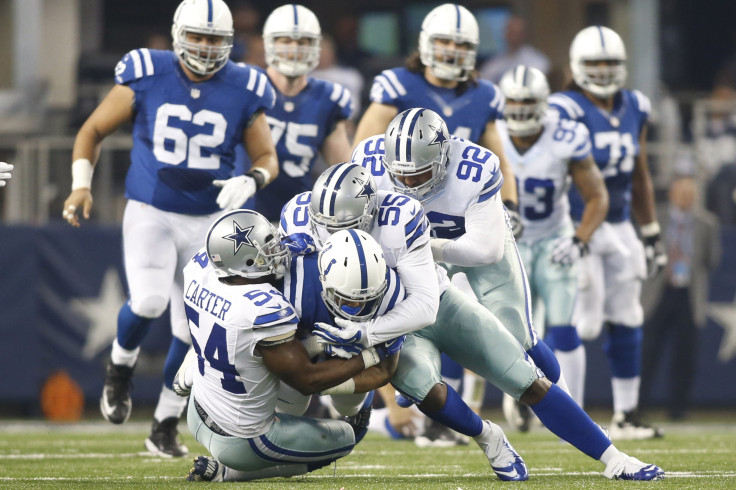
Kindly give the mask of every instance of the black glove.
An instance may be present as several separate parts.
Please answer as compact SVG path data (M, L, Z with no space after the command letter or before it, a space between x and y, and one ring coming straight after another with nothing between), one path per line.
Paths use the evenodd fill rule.
M511 229L515 239L519 239L523 232L523 226L519 212L517 204L509 200L502 202L506 208L509 218Z
M661 238L660 233L656 233L649 236L643 236L642 239L644 245L647 268L647 277L650 278L658 274L666 265L668 260L665 248Z

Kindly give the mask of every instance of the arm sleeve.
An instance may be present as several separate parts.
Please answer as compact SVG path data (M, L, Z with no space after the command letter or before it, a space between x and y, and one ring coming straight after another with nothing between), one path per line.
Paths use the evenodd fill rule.
M504 210L498 193L491 198L483 202L475 203L468 208L465 215L465 223L466 233L455 240L447 240L442 248L443 262L455 265L471 267L497 263L503 258L504 249L506 224Z
M425 245L404 255L398 263L397 268L400 279L405 288L407 297L386 314L372 320L368 328L371 345L375 345L397 337L423 328L435 322L439 304L439 283L430 247Z

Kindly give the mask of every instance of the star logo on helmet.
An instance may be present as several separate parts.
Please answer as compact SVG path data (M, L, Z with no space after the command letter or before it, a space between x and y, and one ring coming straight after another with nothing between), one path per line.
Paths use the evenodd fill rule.
M368 178L365 182L359 179L355 179L362 187L356 197L363 197L370 198L370 196L374 195L375 191L372 186L370 181Z
M234 254L238 254L239 248L243 245L247 245L253 247L255 246L249 237L250 234L254 227L255 226L250 226L245 228L241 228L237 222L233 222L234 228L234 232L231 234L223 236L223 238L234 242Z
M447 138L441 128L437 128L430 125L430 129L434 130L435 134L433 139L429 144L429 146L436 145L434 144L439 144L440 146L447 141Z

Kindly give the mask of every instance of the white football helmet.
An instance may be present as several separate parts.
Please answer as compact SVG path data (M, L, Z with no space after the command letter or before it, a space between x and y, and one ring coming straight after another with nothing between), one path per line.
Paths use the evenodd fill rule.
M318 263L322 288L321 295L329 311L335 315L353 321L364 321L372 319L380 305L387 287L387 268L381 247L369 234L361 230L350 229L336 232L326 241L319 255Z
M419 37L419 47L420 58L423 64L431 69L433 74L440 79L462 81L466 80L475 67L479 38L479 29L477 21L471 12L464 7L457 4L448 3L438 6L428 13L423 22ZM447 49L434 45L435 39L451 40L458 44L468 44L468 49Z
M419 108L404 110L389 123L385 135L385 150L384 163L396 191L424 202L428 200L440 190L446 176L446 172L450 135L444 120L432 110ZM416 176L427 172L432 172L428 181L413 187L408 187L399 181L398 177Z
M215 73L225 65L229 58L233 43L233 22L231 12L223 0L184 0L178 7L175 13L172 28L173 48L184 65L193 72L199 75L209 75ZM221 43L216 46L195 43L187 40L187 33L221 37Z
M318 19L312 11L301 5L292 4L279 7L270 14L265 23L263 33L266 61L268 66L272 66L285 76L296 77L309 73L316 68L319 62L321 37L321 29ZM282 37L295 40L307 39L310 43L304 46L284 45L278 45L275 40Z
M376 185L369 171L360 165L349 163L342 163L330 167L317 178L313 187L308 212L312 233L316 241L321 245L336 231L347 229L359 229L365 231L371 231L377 207Z
M505 73L498 84L506 100L506 104L503 111L509 133L513 136L526 136L536 134L542 127L544 117L548 107L547 99L550 92L547 80L543 72L535 68L522 65L517 66ZM509 100L516 103L509 105Z
M287 248L282 245L279 233L267 219L255 211L239 209L222 215L213 223L208 231L205 246L207 255L218 277L240 276L253 279L273 274L278 278L282 277L286 270L290 256Z
M627 58L624 44L620 36L614 31L607 27L599 26L590 26L580 31L575 37L570 47L570 66L575 83L583 89L600 98L608 98L622 88L625 83L627 74L625 63ZM586 64L586 62L606 62L606 67L596 63Z

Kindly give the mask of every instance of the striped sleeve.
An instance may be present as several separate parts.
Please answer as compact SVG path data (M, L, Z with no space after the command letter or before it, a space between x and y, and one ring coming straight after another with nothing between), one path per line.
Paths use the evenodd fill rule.
M385 104L391 104L397 99L406 95L407 91L398 78L395 72L391 70L384 70L381 74L377 75L374 79L370 94L370 101Z
M478 202L480 203L484 202L489 199L498 192L501 188L503 184L503 178L502 173L498 170L492 174L490 178L486 181L478 197Z
M153 62L150 50L146 48L129 51L118 63L115 68L115 83L122 85L126 85L136 80L155 74L155 66Z
M549 106L558 112L561 118L577 120L584 116L584 111L580 105L567 95L561 93L557 93L550 96L548 100Z

